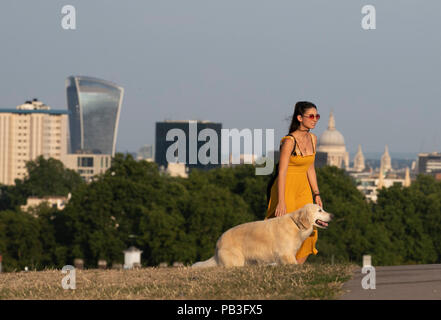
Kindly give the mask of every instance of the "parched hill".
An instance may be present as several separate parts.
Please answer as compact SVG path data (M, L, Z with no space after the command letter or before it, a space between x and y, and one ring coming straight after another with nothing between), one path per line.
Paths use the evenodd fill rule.
M82 270L75 270L75 289L63 289L62 281L68 274L55 269L42 271L0 273L0 300L17 300L21 299L44 300L133 300L137 299L156 300L201 300L286 299L337 299L342 293L342 284L350 279L356 266L348 264L331 265L307 263L303 265L269 266L253 266L229 268L216 267L201 269L193 269L189 267L151 268L145 268L130 270L100 270L96 269Z

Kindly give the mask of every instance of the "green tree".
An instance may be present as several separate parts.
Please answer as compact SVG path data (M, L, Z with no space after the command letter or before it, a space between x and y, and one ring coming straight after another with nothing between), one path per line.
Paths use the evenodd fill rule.
M42 249L42 253L40 263L42 267L47 267L60 268L67 264L68 264L67 257L67 248L57 243L56 232L56 225L54 224L54 220L59 212L57 208L50 207L47 202L44 202L36 207L29 208L26 214L36 217L36 220L38 224L39 234L39 239Z
M213 255L218 238L228 229L242 223L263 219L266 213L267 201L266 189L270 176L256 176L254 165L242 165L231 168L219 168L208 171L192 170L188 178L173 177L160 173L155 163L134 160L130 155L117 154L112 160L112 167L89 184L84 184L77 174L65 169L58 160L40 158L28 164L29 175L14 186L0 186L0 213L0 250L8 270L48 266L60 267L72 263L74 258L84 258L87 267L96 267L97 259L106 259L108 263L123 261L123 250L134 244L143 251L143 265L156 265L161 262L181 261L187 263L207 259ZM316 170L318 182L325 210L334 214L335 218L327 230L319 229L318 256L308 260L323 259L329 262L332 255L338 260L361 262L363 254L372 254L374 265L418 263L432 263L441 259L441 183L428 176L421 176L408 188L396 186L380 190L376 204L369 203L357 189L354 181L346 172L335 167L324 167ZM62 212L43 204L25 214L17 208L31 195L65 195L70 192L73 196Z
M167 209L153 204L152 208L148 209L142 206L139 211L141 213L140 226L140 236L137 242L139 247L143 250L143 256L147 265L157 265L162 262L166 262L170 264L177 261L184 262L188 262L193 260L196 254L196 249L191 241L191 237L185 232L185 221L180 212L175 209Z
M45 196L67 196L70 192L72 193L76 188L84 183L79 174L72 170L65 168L62 162L52 158L46 159L40 155L36 160L27 162L26 166L28 173L26 177L22 180L16 178L14 186L0 186L0 210L11 210L18 209L18 206L26 204L26 200L30 196L44 197Z
M249 208L248 211L253 214L256 220L262 220L265 218L267 207L267 200L266 189L271 175L256 175L256 167L252 165L239 165L231 168L220 168L211 170L206 173L209 182L219 187L226 188L233 194L240 196L247 204Z
M16 180L16 185L19 190L22 186L24 191L29 195L41 197L48 195L57 196L67 196L69 192L72 192L75 188L83 183L83 181L78 173L73 170L65 168L62 162L52 158L46 159L42 156L40 156L34 161L30 161L26 163L28 174L23 181L21 180Z
M430 236L425 233L421 213L417 208L417 204L424 201L424 194L415 190L415 188L405 188L395 185L388 188L384 188L379 191L376 205L374 207L374 222L381 222L386 226L390 233L389 241L393 248L390 254L395 255L401 258L399 263L413 264L414 263L432 263L436 261L437 254Z
M156 204L168 211L169 207L176 211L175 206L179 204L176 195L181 194L185 189L173 180L159 174L157 165L143 161L135 161L132 156L128 155L117 154L113 160L110 168L95 181L78 189L64 211L57 219L58 228L63 231L59 239L64 245L68 246L71 253L70 260L76 257L85 259L86 266L95 266L98 259L106 259L108 263L115 262L122 262L123 256L122 251L133 244L131 236L142 240L142 218L145 214L145 210L149 210ZM153 260L149 256L149 261Z
M20 270L27 266L31 269L39 269L43 260L43 249L40 240L41 231L37 219L27 213L10 211L10 210L0 212L0 251L3 257L3 264L5 271Z
M417 216L421 219L424 231L431 240L436 251L437 256L436 261L441 262L441 186L441 182L435 180L433 176L427 175L418 175L417 179L412 184L409 188L409 191L414 194L417 199L418 200L414 203Z
M319 256L329 262L332 255L338 260L351 261L359 263L362 259L362 255L368 253L373 249L372 244L373 239L371 210L363 195L356 187L354 180L343 170L333 166L325 166L316 170L318 183L324 208L326 211L334 214L335 218L330 224L327 230L318 229L319 239L317 245ZM378 245L384 245L378 241L382 239L376 239Z
M216 242L223 232L234 226L247 222L253 221L254 217L249 211L249 207L241 197L232 193L228 189L207 183L201 183L201 173L196 172L189 176L187 183L190 187L190 201L184 213L184 217L187 223L187 233L193 237L195 246L197 251L196 260L202 260L211 257L214 253ZM198 188L194 188L197 184Z

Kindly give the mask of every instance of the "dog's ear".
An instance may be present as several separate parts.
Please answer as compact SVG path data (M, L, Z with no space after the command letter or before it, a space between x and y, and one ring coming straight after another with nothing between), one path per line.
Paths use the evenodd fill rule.
M301 209L300 213L295 217L295 221L298 226L302 229L307 230L307 229L311 228L312 225L309 219L308 214L308 210L304 209Z

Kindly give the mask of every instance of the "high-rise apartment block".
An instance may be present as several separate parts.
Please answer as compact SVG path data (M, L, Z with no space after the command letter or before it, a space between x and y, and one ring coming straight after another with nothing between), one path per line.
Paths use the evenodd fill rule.
M49 106L45 105L40 101L34 99L16 107L16 109L0 109L0 184L11 185L15 184L15 179L23 179L27 174L27 170L25 165L27 161L35 160L38 156L42 155L46 158L52 158L60 160L67 152L68 120L68 114L67 110L52 110Z

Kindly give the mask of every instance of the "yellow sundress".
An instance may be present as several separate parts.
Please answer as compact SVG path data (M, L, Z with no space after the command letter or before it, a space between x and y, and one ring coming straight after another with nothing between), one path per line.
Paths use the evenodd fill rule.
M316 153L314 140L310 132L309 134L312 140L313 148L313 154L305 156L301 155L301 153L297 143L290 157L287 170L286 177L285 191L286 213L290 213L300 208L309 203L313 203L312 192L307 176L307 171L310 166L314 164L315 156ZM296 260L312 254L316 255L318 251L315 247L318 237L318 233L315 226L312 233L303 243L296 255ZM278 176L271 187L271 194L265 219L271 218L275 218L275 212L278 202ZM281 138L280 145L281 145L284 139L291 139L295 142L295 138L290 135Z

